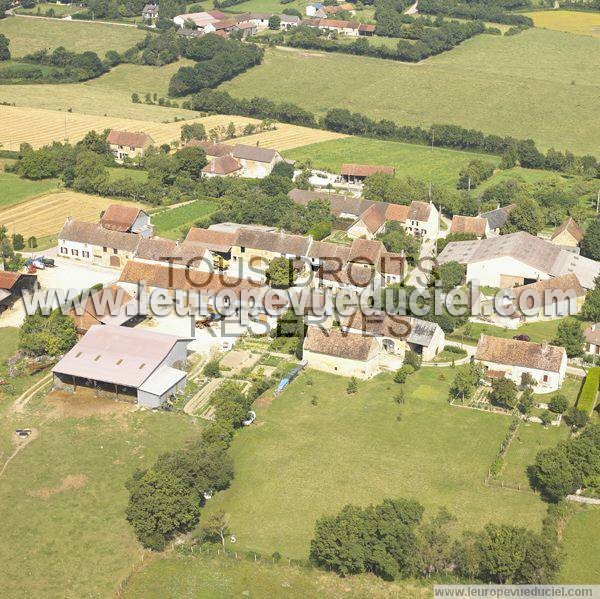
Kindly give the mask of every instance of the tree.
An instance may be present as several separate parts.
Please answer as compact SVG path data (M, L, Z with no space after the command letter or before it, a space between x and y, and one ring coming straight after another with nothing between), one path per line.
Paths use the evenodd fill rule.
M170 539L178 532L184 532L191 529L198 522L200 511L200 506L183 481L176 476L164 470L151 469L146 471L137 471L127 484L130 494L129 502L126 512L127 520L132 526L139 540L145 547L158 551L163 550Z
M207 163L206 152L202 147L196 146L189 146L181 149L176 152L173 157L176 167L179 173L184 173L188 175L194 180L200 180L202 169Z
M183 143L187 142L191 140L206 140L207 138L205 126L201 123L182 124L180 138Z
M539 451L536 457L535 462L531 469L531 476L535 486L542 492L545 497L551 501L559 501L577 489L578 485L576 478L576 474L568 458L565 445L562 444L554 448Z
M573 357L581 355L583 352L584 336L581 324L578 320L572 317L568 317L559 322L556 339L552 342L556 345L563 346L565 349L568 357Z
M422 526L419 530L419 569L421 573L426 576L430 576L435 573L440 573L449 570L453 563L453 548L449 533L450 528L455 519L444 506L439 511L436 516Z
M379 234L377 237L384 245L388 252L399 253L404 252L406 258L414 264L419 257L420 249L420 243L416 238L406 232L401 223L392 221L386 224L386 228L385 233Z
M548 410L544 410L540 415L540 419L542 424L547 427L547 426L551 424L552 420L552 416L550 412Z
M63 315L60 310L55 310L48 316L44 316L39 312L26 316L19 332L19 347L26 353L33 356L58 356L70 350L75 344L77 340L77 334L74 322L68 315Z
M589 290L586 294L585 301L582 307L581 315L586 320L594 322L600 322L600 276L597 276L594 281L594 288Z
M281 289L286 289L293 285L295 280L295 274L292 260L284 257L277 257L270 262L266 272L267 281L271 287Z
M221 374L219 361L216 359L212 359L206 363L203 369L203 374L208 377L213 378L220 377Z
M281 19L279 15L273 15L269 18L268 23L268 25L269 29L274 30L279 30L281 26Z
M461 399L462 402L471 398L481 378L481 369L479 365L475 364L469 364L457 369L455 377L450 388L450 396L457 399Z
M528 415L534 407L535 403L533 396L533 392L530 387L526 387L521 396L519 402L518 407L519 411L523 414Z
M432 272L433 278L441 281L441 287L444 292L447 293L461 285L466 275L466 267L463 265L455 261L450 261L445 263L435 266Z
M570 427L574 430L578 430L584 428L587 424L589 420L588 414L584 411L579 409L575 406L571 406L565 414L565 420Z
M496 167L493 162L477 159L468 162L470 163L463 169L459 173L458 189L473 189L492 176Z
M23 250L25 248L25 244L23 235L16 233L12 235L12 245L14 250L17 251Z
M588 226L580 243L581 254L586 257L595 260L600 260L600 220L594 219Z
M222 421L230 423L235 428L242 426L242 422L248 417L248 412L252 404L253 400L245 394L241 385L232 381L227 381L222 385L213 393L211 400L215 408L215 417L218 422Z
M505 407L512 410L517 404L517 395L518 389L516 384L512 380L505 377L497 378L492 381L492 390L489 397L492 404Z
M355 394L358 390L358 382L356 378L352 377L348 383L347 388L347 394Z
M545 224L542 210L535 200L527 197L523 197L516 203L516 207L510 211L506 223L502 229L503 234L521 231L527 232L534 236L538 234Z
M0 34L0 61L5 61L10 60L11 54L9 48L9 40L4 34Z
M550 401L548 404L548 408L555 413L562 414L568 409L569 403L565 395L561 394L556 394Z
M420 369L422 360L420 355L413 351L411 349L405 353L404 360L404 365L408 365L412 367L416 371Z
M224 510L219 510L209 516L201 528L203 536L209 540L214 540L218 539L225 551L225 538L230 534L229 521Z
M292 179L294 174L294 165L286 161L281 161L276 163L272 170L271 174L276 175L287 178Z

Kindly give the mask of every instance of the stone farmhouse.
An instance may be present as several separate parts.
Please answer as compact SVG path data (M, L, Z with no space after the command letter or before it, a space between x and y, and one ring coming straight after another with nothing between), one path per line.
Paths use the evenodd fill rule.
M542 344L488 336L482 334L479 340L475 355L475 360L483 364L487 369L490 377L504 376L514 381L517 385L521 384L523 374L527 373L532 376L535 382L533 390L538 393L546 393L558 390L561 386L566 375L567 359L565 348L542 343Z
M439 212L432 203L412 201L410 205L392 204L384 202L377 202L340 194L329 193L321 191L309 191L294 189L287 194L293 201L305 207L310 201L320 200L329 202L332 215L337 219L344 221L352 221L348 227L344 227L342 223L340 228L346 228L347 234L350 238L356 239L360 238L373 239L379 234L385 232L385 226L387 222L400 222L405 230L412 235L426 239L435 239L439 233Z
M145 152L153 143L153 139L147 134L143 132L136 132L112 130L108 135L107 140L116 162L122 164L125 159L134 160L143 156Z
M489 232L496 234L500 234L500 230L506 223L510 211L516 207L516 204L511 204L504 207L497 206L499 208L480 214L480 217L485 218L488 222Z
M594 323L585 329L584 334L585 339L584 348L585 352L590 355L595 356L600 355L600 323Z
M438 257L439 264L454 261L466 266L467 274L467 282L477 281L480 285L502 288L526 285L541 280L554 278L571 273L575 274L581 286L586 289L594 288L594 280L600 272L600 263L589 259L525 232L518 232L510 234L478 240L453 242L448 243Z
M551 237L552 243L569 248L570 247L574 248L578 247L583 237L583 231L577 223L570 216L558 227L556 228Z
M482 217L478 217L454 215L452 219L451 225L449 230L449 234L473 234L479 239L487 237L490 232L489 224L487 219Z
M254 146L241 144L231 145L209 141L190 140L185 146L199 146L205 150L209 163L201 170L206 177L225 176L239 176L249 178L263 178L269 175L277 163L284 160L276 150Z

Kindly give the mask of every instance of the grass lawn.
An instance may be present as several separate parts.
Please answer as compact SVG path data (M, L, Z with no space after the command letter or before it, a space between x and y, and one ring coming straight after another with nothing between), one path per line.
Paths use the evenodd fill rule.
M73 14L77 12L85 10L85 9L78 6L74 6L70 4L66 4L60 5L55 3L43 2L39 2L35 7L27 8L20 7L15 10L15 13L19 14L40 15L44 16L48 10L52 9L54 12L56 17L62 17Z
M568 10L550 10L546 11L539 11L525 14L533 19L535 27L589 36L600 37L600 14L596 12L589 12L585 11L579 12Z
M600 553L600 506L578 506L576 513L569 521L563 538L565 548L567 553L567 557L558 578L558 582L565 583L598 584L600 583L600 561L597 557Z
M0 489L0 507L4 522L0 530L0 559L2 563L3 595L7 597L43 596L48 597L113 597L118 584L130 571L140 557L140 548L124 515L128 494L124 483L135 467L143 467L152 463L160 452L181 446L184 441L198 434L199 426L190 419L176 414L143 412L125 412L122 404L107 402L109 406L105 412L92 413L87 403L79 402L75 412L89 410L86 414L72 415L71 399L67 399L61 408L47 400L29 406L26 414L2 419L0 435L4 439L15 437L13 431L18 425L39 428L40 434L14 458L5 471Z
M589 60L600 52L600 39L537 29L531 29L514 36L476 36L450 51L416 64L407 64L387 60L313 51L268 50L263 63L219 87L237 97L263 96L275 101L293 102L316 113L323 113L330 107L347 108L379 118L388 118L404 124L429 126L433 123L452 123L493 133L535 139L542 148L555 147L581 153L596 153L600 127L595 108L600 91L600 61ZM553 111L546 101L549 97L554 106L568 106L565 110Z
M246 1L235 5L226 9L218 9L224 12L238 13L251 12L265 12L282 13L283 9L288 8L294 8L298 10L304 15L306 6L311 3L311 0L294 0L291 2L284 5L278 0L248 0ZM209 1L209 6L213 6L213 3Z
M525 183L536 183L544 181L565 181L563 177L556 173L548 171L536 169L527 169L519 167L515 167L507 170L499 170L489 179L475 189L475 193L479 195L486 189L503 181L513 179L521 181Z
M287 557L306 558L316 519L325 514L334 513L347 503L364 505L390 497L409 497L422 501L431 516L438 507L445 506L457 517L458 528L479 528L489 521L520 523L538 529L545 510L538 496L486 487L483 480L510 422L508 418L478 411L453 408L447 402L447 391L454 371L423 368L406 382L406 404L400 407L392 400L397 387L389 375L381 375L372 381L359 383L359 392L351 397L346 394L347 379L313 371L303 374L267 408L258 409L257 422L235 438L231 451L236 465L236 476L232 486L209 502L208 511L224 509L231 517L231 528L237 539L235 550L253 549L267 556L277 550Z
M18 203L49 191L58 187L58 181L54 179L50 179L35 181L20 178L19 176L11 173L0 172L0 209Z
M175 239L185 237L182 233L182 227L189 228L195 225L198 220L209 215L217 209L217 203L207 199L205 200L201 199L180 207L164 210L158 213L152 214L152 221L155 227L156 234L162 236Z
M530 489L529 481L527 475L527 467L534 463L536 454L541 450L556 446L561 441L568 437L568 428L563 424L558 427L553 426L545 427L538 423L526 423L522 422L517 435L513 440L505 458L505 467L497 478L511 484L520 484L525 489ZM539 400L540 395L534 397Z
M396 176L403 177L410 176L416 179L455 186L458 180L459 170L475 158L499 163L499 157L466 152L449 150L438 148L433 149L419 145L354 137L350 137L301 147L284 153L285 158L303 161L310 159L315 167L338 173L343 163L358 163L393 166L396 170Z
M140 169L131 168L127 168L109 167L108 169L110 181L114 181L120 179L126 178L130 178L138 182L146 182L148 175L147 171Z
M477 344L481 333L498 337L508 338L512 338L517 335L524 334L529 336L531 341L540 343L544 341L551 342L556 336L561 319L542 321L524 324L516 329L511 329L485 324L469 322L449 335L451 339L462 341L466 343ZM587 323L582 323L583 327Z
M75 21L71 22L47 19L36 19L8 18L0 21L0 32L10 39L10 47L13 57L19 57L41 49L53 49L62 45L68 50L78 52L95 51L102 59L108 50L115 50L121 52L131 47L144 38L145 33L133 27L126 27L95 23L83 23Z
M405 599L431 596L431 588L409 582L389 583L368 575L354 576L346 578L317 570L308 570L281 564L276 565L256 563L252 561L203 556L183 556L175 554L151 562L131 579L123 596L127 599L160 599L184 597L196 597L204 599L226 599L245 595L258 598L281 597L304 599L308 597L343 597L354 599L367 597Z

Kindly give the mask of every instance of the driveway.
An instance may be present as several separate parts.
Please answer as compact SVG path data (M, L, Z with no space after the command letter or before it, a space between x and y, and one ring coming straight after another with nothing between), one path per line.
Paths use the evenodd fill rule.
M427 287L429 276L433 266L435 244L435 240L424 240L422 243L418 263L409 274L407 278L407 284L418 289L423 289Z

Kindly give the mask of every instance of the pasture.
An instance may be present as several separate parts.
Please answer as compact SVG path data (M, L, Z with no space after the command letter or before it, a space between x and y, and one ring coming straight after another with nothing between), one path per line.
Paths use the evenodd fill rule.
M59 192L42 195L34 199L0 210L0 224L7 227L9 234L19 233L25 236L43 237L56 234L62 227L67 217L70 216L75 219L90 222L98 221L101 213L111 204L116 203L128 205L142 205L103 197L88 195L71 191L59 191Z
M50 2L40 2L33 7L27 8L19 7L15 9L15 14L38 15L44 15L51 9L54 13L56 17L62 17L73 14L82 10L81 7L70 4L58 4Z
M236 476L231 487L209 502L208 511L224 509L230 518L232 532L237 539L234 551L255 550L266 556L277 550L286 557L306 559L316 519L325 514L335 513L345 504L367 505L387 497L415 498L422 502L430 516L442 505L457 517L457 529L479 529L490 521L515 523L539 529L546 507L536 495L486 487L483 481L510 423L509 418L488 413L451 407L446 400L454 370L422 368L405 383L406 403L400 406L393 400L398 387L387 373L369 382L360 382L358 392L350 396L346 394L347 379L313 371L304 373L266 408L259 408L256 424L239 434L234 440L231 451L236 465Z
M179 207L168 208L157 213L152 213L152 222L155 227L155 231L157 235L174 239L183 239L187 233L187 229L195 225L198 221L214 212L218 206L216 202L207 198L191 202Z
M85 23L74 21L65 21L49 19L38 19L16 17L0 20L0 32L9 38L12 57L20 57L40 49L53 49L63 45L67 50L78 52L95 51L102 59L108 50L124 51L131 47L144 38L145 33L133 27L116 26L102 23Z
M201 427L190 419L175 414L144 412L132 412L130 405L86 397L57 397L53 394L44 400L34 400L23 415L4 413L0 426L0 438L10 446L14 438L14 428L25 426L39 429L40 435L14 458L4 473L0 487L0 506L3 516L3 524L0 530L0 551L3 597L41 596L48 597L113 597L120 581L126 577L141 557L141 550L124 515L128 494L124 484L135 468L149 466L161 452L178 447L198 434Z
M549 10L547 11L538 11L525 14L533 19L535 27L587 36L600 37L600 13L594 12L580 12L568 10Z
M314 167L324 169L338 174L343 163L359 163L392 166L396 169L396 177L410 177L439 184L456 186L460 169L474 159L487 160L499 164L499 157L471 153L397 142L376 140L356 137L348 137L343 139L308 145L285 153L285 157L300 161L311 160Z
M285 49L269 49L263 64L218 87L237 97L265 96L275 101L289 101L320 114L332 107L345 108L379 118L386 118L404 124L429 126L433 123L452 123L492 133L534 139L543 148L569 149L578 153L598 153L597 140L600 135L600 122L596 113L597 98L600 94L600 61L590 59L600 53L600 39L538 29L530 29L514 37L480 35L445 53L415 64L331 53Z
M573 507L575 512L569 521L564 532L563 541L567 556L557 582L565 584L571 584L575 581L581 584L600 584L600 561L598 557L600 550L600 506L582 506Z
M9 173L0 172L0 209L13 205L54 189L58 186L58 181L53 179L49 179L38 181L33 181L21 178L17 175Z

